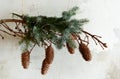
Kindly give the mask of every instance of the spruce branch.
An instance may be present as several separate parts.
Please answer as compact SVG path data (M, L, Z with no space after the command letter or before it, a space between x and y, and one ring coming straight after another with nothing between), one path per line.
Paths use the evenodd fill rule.
M96 45L99 44L103 49L108 47L107 46L105 42L104 44L99 38L103 38L101 36L95 35L83 30L82 26L90 20L86 19L75 19L71 17L75 16L78 9L78 7L73 7L73 8L67 11L62 12L62 16L60 17L49 17L40 15L38 16L21 15L14 13L11 14L15 16L16 16L20 19L1 19L0 22L0 36L3 40L4 38L5 37L1 34L3 33L16 37L16 36L21 38L20 42L18 43L21 45L23 45L23 53L25 53L26 54L22 55L22 64L24 68L28 68L29 63L30 59L30 54L37 44L39 47L43 47L47 49L47 51L48 55L47 55L46 59L44 59L42 67L42 74L46 74L47 69L48 71L49 66L52 62L54 54L53 48L52 45L56 46L58 49L62 49L62 47L66 47L71 54L75 54L74 50L77 46L76 45L76 41L79 45L78 50L80 51L84 59L87 61L91 60L91 54L89 49L88 46L90 42L89 38L91 37L93 41L94 41ZM12 28L9 24L9 23L13 23L14 25ZM84 34L84 38L82 38L82 33Z

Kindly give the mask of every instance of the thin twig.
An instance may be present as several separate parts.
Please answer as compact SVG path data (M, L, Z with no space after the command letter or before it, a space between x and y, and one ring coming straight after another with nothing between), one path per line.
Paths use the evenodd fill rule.
M97 43L95 39L94 38L93 36L92 38L96 45L97 45Z
M97 40L98 42L103 49L103 45L106 49L107 47L106 43L104 43L97 38L97 37L102 38L100 36L94 35L91 34L86 31L82 30L83 33L87 34L92 37L92 38L95 42L97 44L96 42ZM95 41L95 40L96 40L96 41Z
M102 38L101 36L95 35L93 36L97 37Z
M80 41L80 43L85 42L86 42L88 46L89 42L90 41L83 40L78 34L78 38Z
M85 32L85 36L84 40L87 39L87 46L89 43L89 37Z
M15 37L15 35L8 32L1 29L0 30L0 31L5 33L9 35L11 35Z
M6 29L15 34L15 35L20 37L23 38L23 37L20 32L17 32L12 29L4 22L2 24Z
M19 27L20 23L19 21L17 25L17 22L15 22L16 25L15 30L16 28L19 32L23 33L21 29Z
M24 16L23 15L15 14L17 13L12 13L12 15L14 15L22 19L23 19Z
M33 49L36 45L36 42L30 50L30 54L31 53Z
M1 21L0 19L0 24L4 23L5 22L17 22L24 23L23 20L15 19L2 19Z
M104 49L103 45L99 42L98 42L102 49Z
M7 26L3 23L1 24L4 28L8 29L10 28L6 27Z
M4 39L4 38L0 33L1 38Z

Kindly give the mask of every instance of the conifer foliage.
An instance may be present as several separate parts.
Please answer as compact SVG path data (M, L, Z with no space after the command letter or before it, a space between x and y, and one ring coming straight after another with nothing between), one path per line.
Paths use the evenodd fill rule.
M0 31L0 35L3 40L4 38L5 37L1 34L5 33L12 36L16 37L16 36L21 38L20 42L19 42L22 47L23 52L21 55L21 57L23 68L27 69L29 65L30 59L30 55L34 47L37 45L40 47L44 47L45 49L45 60L44 58L42 65L41 72L44 76L46 74L50 66L50 64L52 64L54 57L54 50L53 45L58 49L62 49L63 47L67 47L66 48L70 54L74 54L75 52L75 48L77 48L76 42L79 46L78 49L80 52L83 58L87 61L91 60L91 53L88 46L89 42L89 38L94 39L92 40L96 43L94 44L99 44L103 49L107 47L106 43L103 43L103 42L99 40L100 36L94 35L84 30L82 26L89 21L87 20L89 19L75 19L74 15L75 16L77 12L77 10L80 8L76 7L73 7L73 8L67 11L63 11L61 15L61 17L49 17L40 15L38 16L21 15L14 13L12 13L13 15L17 17L17 19L1 19L0 22L0 27L1 25ZM14 27L10 27L7 22L11 23L15 23L15 25ZM82 38L81 34L84 34L84 37Z

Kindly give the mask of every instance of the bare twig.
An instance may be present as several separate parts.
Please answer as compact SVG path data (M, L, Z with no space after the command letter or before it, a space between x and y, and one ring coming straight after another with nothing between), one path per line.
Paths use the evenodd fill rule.
M79 41L80 41L80 44L81 42L86 42L87 43L87 45L89 44L89 41L87 40L87 41L84 39L84 40L80 37L81 36L75 33L76 36L78 39L77 41L78 41L79 44ZM80 40L78 41L78 40Z
M36 45L36 42L30 50L30 54Z
M14 15L22 19L23 19L23 15L15 14L17 13L12 13L12 15Z
M82 30L83 33L87 34L87 35L91 36L91 37L97 45L97 42L99 43L101 47L104 49L104 47L107 48L107 46L106 43L104 43L100 40L97 37L101 38L101 36L93 35L89 33L87 31ZM97 42L96 41L97 41Z
M0 31L6 33L7 34L15 37L16 35L10 33L1 29L0 30Z
M1 38L4 39L4 38L0 33Z
M97 43L96 38L95 40L93 36L92 38L96 45L97 45Z
M15 19L2 19L1 21L0 19L0 24L4 23L5 22L17 22L24 23L23 20Z
M16 36L23 37L20 32L17 32L12 29L4 22L4 23L6 27L6 29L7 29L11 32L15 34Z
M87 40L87 46L89 43L89 37L85 32L85 36L84 40L88 39Z
M5 32L8 34L13 36L14 33L14 37L15 36L17 36L23 38L23 35L24 33L20 31L20 30L19 28L19 32L15 31L9 27L6 23L9 22L15 22L16 23L16 27L17 27L21 24L19 23L23 23L23 21L22 20L14 19L2 19L4 20L0 20L0 24L5 28L12 33L13 33L13 34L8 33L9 32L3 31ZM19 24L17 24L18 21Z
M21 29L19 28L20 22L16 23L18 22L15 22L16 26L15 25L15 29L19 30L18 31L23 33Z

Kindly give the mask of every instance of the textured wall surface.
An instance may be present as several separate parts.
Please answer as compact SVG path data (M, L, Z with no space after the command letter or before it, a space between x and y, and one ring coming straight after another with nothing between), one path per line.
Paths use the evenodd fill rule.
M7 35L5 36L5 40L0 39L0 79L119 79L120 75L120 57L119 59L120 53L120 15L119 17L120 11L120 1L118 0L0 0L0 19L5 18L11 18L11 13L16 13L34 15L38 15L57 16L61 16L61 12L70 8L74 6L78 6L80 7L80 11L78 11L78 14L76 18L87 18L91 21L86 25L84 27L85 29L92 33L102 36L103 41L107 42L109 48L105 50L99 49L99 46L91 45L90 44L93 57L92 61L88 62L85 62L82 58L79 52L76 49L76 53L74 55L70 55L67 51L66 49L58 50L55 49L55 56L54 61L47 75L43 77L40 73L41 63L44 57L44 50L45 49L36 47L33 51L32 55L31 56L31 61L29 69L25 70L22 68L21 63L20 56L21 52L18 43L17 43L19 39L12 38Z

